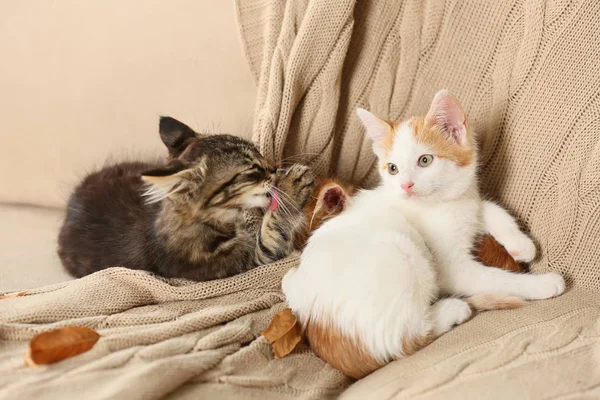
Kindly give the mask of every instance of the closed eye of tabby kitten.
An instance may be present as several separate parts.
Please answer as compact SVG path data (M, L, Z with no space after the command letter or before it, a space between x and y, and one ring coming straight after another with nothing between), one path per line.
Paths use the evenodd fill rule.
M306 166L294 165L287 169L276 169L267 162L252 143L231 135L200 135L184 124L170 117L162 117L159 126L160 136L169 153L168 163L127 162L109 166L87 176L74 191L69 200L66 217L58 238L58 254L65 268L74 276L81 277L105 268L117 266L150 271L166 277L178 277L201 281L227 277L285 257L294 250L294 238L303 230L304 218L302 210L313 188L314 176Z

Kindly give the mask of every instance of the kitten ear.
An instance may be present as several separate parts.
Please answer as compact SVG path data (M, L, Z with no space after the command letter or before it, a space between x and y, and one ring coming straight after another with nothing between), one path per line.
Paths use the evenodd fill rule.
M144 172L141 177L144 182L148 184L148 189L141 195L146 197L146 203L150 204L161 201L170 195L175 193L180 189L185 178L186 165L182 162L178 160L173 160L164 167Z
M440 90L435 96L425 119L426 124L437 126L443 132L447 134L449 139L460 145L465 143L467 134L466 117L457 99L447 90Z
M386 146L386 141L392 128L389 123L366 110L361 108L356 109L357 114L366 129L367 134L373 142L373 148L375 153L379 156L382 154Z
M328 214L336 213L337 214L341 213L346 207L347 198L347 194L341 186L337 184L332 184L334 185L329 185L323 188L319 193L318 201L320 210L324 210Z
M176 119L166 116L161 116L159 123L159 131L161 139L169 151L169 156L176 159L185 149L192 140L198 137L197 133L189 127Z

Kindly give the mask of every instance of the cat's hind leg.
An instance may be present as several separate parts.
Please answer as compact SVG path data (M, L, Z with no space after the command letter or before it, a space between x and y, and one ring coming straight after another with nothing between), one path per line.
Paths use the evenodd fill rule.
M452 264L440 268L440 286L443 292L450 295L469 296L488 294L515 296L529 300L547 299L562 294L565 289L565 281L560 275L553 272L540 274L525 274L515 273L500 269L487 267L474 260L468 255L454 259Z

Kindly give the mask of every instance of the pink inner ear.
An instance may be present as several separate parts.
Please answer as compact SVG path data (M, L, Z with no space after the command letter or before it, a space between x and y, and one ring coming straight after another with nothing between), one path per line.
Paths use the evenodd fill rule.
M437 93L433 101L430 109L425 119L434 123L452 139L457 143L461 145L464 141L466 136L466 119L463 111L456 98L446 91L444 90Z
M345 194L343 190L338 186L328 188L322 196L323 206L327 213L331 213L336 211L339 212L343 211L345 204Z
M450 135L450 136L456 143L461 144L464 138L465 134L465 129L464 122L461 124L449 124L441 128Z

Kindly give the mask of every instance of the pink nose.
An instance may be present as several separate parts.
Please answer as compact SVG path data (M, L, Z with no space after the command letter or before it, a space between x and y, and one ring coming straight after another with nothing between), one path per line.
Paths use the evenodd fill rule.
M414 184L413 182L409 182L407 183L401 184L401 188L407 192L409 193L411 192L411 188L415 185Z

